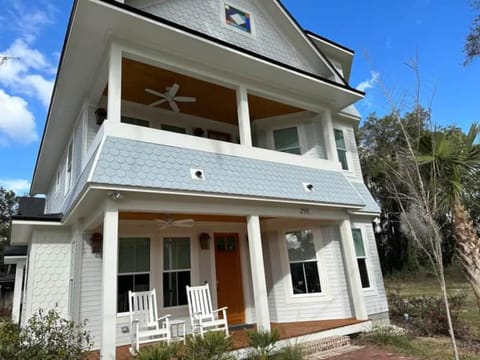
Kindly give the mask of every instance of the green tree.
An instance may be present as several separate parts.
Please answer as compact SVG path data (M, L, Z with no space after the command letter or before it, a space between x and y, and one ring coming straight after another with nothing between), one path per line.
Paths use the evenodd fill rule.
M0 187L0 274L3 274L5 270L4 267L3 256L4 248L8 243L9 240L10 226L11 215L12 216L16 210L17 205L17 201L16 196L14 192Z
M464 65L468 65L472 60L480 55L480 15L477 15L474 19L471 26L469 34L467 35L464 47L464 52L466 57ZM480 1L473 1L473 6L476 10L480 10Z
M436 192L435 200L439 203L435 206L440 214L447 213L453 215L453 229L457 245L457 250L463 266L468 281L471 285L476 297L480 310L480 238L477 231L478 227L477 218L480 195L478 188L478 184L480 177L480 145L474 143L480 134L480 125L473 123L466 134L455 128L435 132L421 140L418 157L420 165L425 166L425 177L430 192ZM470 210L474 215L473 221Z

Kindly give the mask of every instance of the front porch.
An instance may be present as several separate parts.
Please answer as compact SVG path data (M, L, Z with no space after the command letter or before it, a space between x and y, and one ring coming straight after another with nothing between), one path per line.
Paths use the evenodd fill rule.
M280 336L279 345L287 344L300 344L328 337L356 333L369 329L371 326L371 321L357 320L353 318L347 319L342 319L304 322L282 323L271 323L271 328L279 330ZM249 330L232 330L231 335L233 342L233 350L239 350L248 348L248 331L255 330L256 326L252 326ZM129 360L133 358L129 352L129 345L116 347L116 360Z
M186 285L210 284L213 307L229 306L229 325L252 324L263 331L279 326L283 338L291 338L354 324L367 318L364 300L361 294L360 281L355 262L353 239L348 215L343 208L315 206L307 207L285 203L281 205L248 203L240 200L206 199L160 194L136 194L125 190L118 196L112 191L95 190L97 196L102 193L108 197L105 207L84 220L83 244L80 268L83 273L79 292L78 319L87 319L97 347L104 354L130 344L130 328L128 310L122 303L123 294L130 289L138 291L156 288L159 316L171 314L172 318L186 321L188 334L190 323L184 290ZM237 348L245 345L246 333L241 331L235 334ZM94 234L101 234L100 253L94 251Z

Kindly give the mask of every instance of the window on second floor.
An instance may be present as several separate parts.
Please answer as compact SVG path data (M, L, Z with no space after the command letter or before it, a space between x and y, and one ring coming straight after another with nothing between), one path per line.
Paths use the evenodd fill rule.
M66 173L65 180L65 193L66 195L69 191L71 186L72 180L72 172L73 152L73 142L72 140L69 144L67 152L66 163L66 170L65 175Z
M343 131L338 129L334 129L334 133L336 146L337 149L338 159L342 166L343 171L344 170L348 170L347 152L345 140Z
M301 154L301 149L299 137L297 127L290 127L288 128L273 130L273 134L275 150L295 154Z

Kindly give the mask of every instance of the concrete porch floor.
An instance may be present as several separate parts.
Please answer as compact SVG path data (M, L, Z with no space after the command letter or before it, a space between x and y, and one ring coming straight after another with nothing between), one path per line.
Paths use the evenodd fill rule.
M365 321L360 321L353 318L349 318L345 319L316 321L287 323L272 323L271 325L272 329L277 329L280 333L280 340L285 340L324 332L354 325L365 323ZM248 347L248 331L256 329L254 327L247 330L235 330L231 332L233 343L233 349L235 350ZM117 347L116 353L116 360L125 360L134 359L130 354L128 349L130 345Z

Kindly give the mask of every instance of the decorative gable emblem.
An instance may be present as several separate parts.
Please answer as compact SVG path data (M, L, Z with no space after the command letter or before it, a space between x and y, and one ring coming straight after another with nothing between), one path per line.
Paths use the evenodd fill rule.
M225 4L225 20L227 24L235 28L243 31L248 33L252 33L251 15L247 12L238 9L230 5Z

